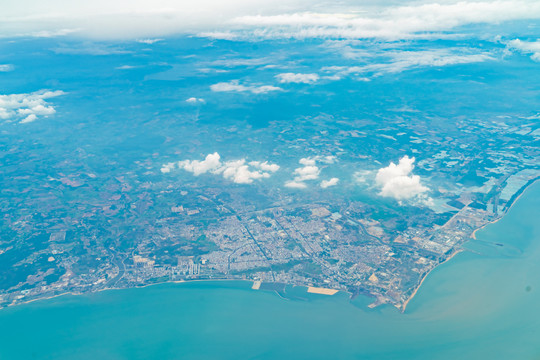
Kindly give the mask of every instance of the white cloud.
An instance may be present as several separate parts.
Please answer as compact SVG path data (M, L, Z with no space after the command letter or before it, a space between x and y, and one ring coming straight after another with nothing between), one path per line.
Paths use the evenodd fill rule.
M359 46L365 45L365 42L361 40L353 40L349 39L347 40L341 39L337 40L331 39L332 40L327 40L323 43L323 47L333 52L339 53L343 58L353 60L358 60L369 59L373 57L373 46L368 50L367 48L363 47L358 48L353 46L361 45Z
M400 160L398 164L391 162L389 166L379 169L375 179L381 190L379 194L386 197L391 197L399 201L424 196L429 189L425 186L421 184L420 176L411 174L414 166L415 157L410 158L407 156L403 156Z
M188 160L180 161L177 165L187 171L192 172L196 176L208 172L218 172L221 167L220 156L216 151L215 153L207 155L205 159L201 161L197 160Z
M315 158L301 158L299 161L300 164L307 166L312 166L316 164L316 162Z
M20 123L29 123L34 121L38 118L37 117L35 114L29 114L29 115L25 117L25 118L20 121Z
M230 41L236 40L240 38L240 35L232 32L230 31L203 31L198 34L198 36L208 38L224 40L232 40Z
M253 161L247 164L245 159L234 160L225 162L222 162L219 154L216 151L215 153L207 155L205 159L201 161L197 160L185 160L174 163L168 163L163 165L160 170L163 173L170 173L178 164L178 168L185 170L192 173L196 176L206 173L210 173L223 176L224 178L239 184L251 184L255 180L271 177L271 173L276 172L280 167L276 164L272 164L267 161Z
M531 54L530 58L534 60L540 62L540 40L534 41L536 42L531 42L523 41L519 39L515 39L507 42L507 46L511 49L515 49L525 54Z
M249 184L253 182L253 180L264 178L268 178L271 174L255 170L257 171L253 171L249 170L249 166L245 164L245 158L240 160L232 161L225 163L223 173L223 177L230 180L240 184Z
M261 15L237 17L232 21L237 27L238 36L268 38L328 38L351 39L380 38L393 40L417 37L425 37L427 33L442 32L450 30L463 25L481 23L499 23L505 21L524 19L540 19L540 3L536 1L465 1L446 3L435 2L431 3L422 2L404 6L383 6L367 8L361 8L345 5L344 9L349 10L335 13L300 12L271 15Z
M292 181L288 181L285 183L285 187L291 188L302 189L306 188L307 186L306 184L302 182Z
M283 55L274 55L276 56L264 57L236 57L219 59L212 61L207 64L210 66L214 66L231 68L238 67L246 67L265 66L273 62L279 62L285 58Z
M115 69L120 70L128 70L137 68L137 66L127 65L123 65L121 66L115 67Z
M310 166L306 166L299 168L295 169L294 174L296 175L294 179L296 180L294 181L302 182L308 180L315 180L319 177L320 171L320 170L317 166L313 165L308 165Z
M32 37L43 38L50 38L69 35L81 31L81 29L75 28L71 29L66 29L46 30L36 31L32 32L28 35ZM26 34L23 35L26 36Z
M66 94L61 91L55 91L41 90L41 91L25 94L20 94L0 95L0 119L9 120L18 120L22 123L27 123L35 121L40 116L48 116L55 113L55 108L44 100Z
M317 162L321 162L327 164L331 164L335 162L337 157L333 156L313 156L315 157L304 158L300 159L299 162L300 164L308 166L317 164L315 163Z
M52 49L55 53L59 54L76 55L86 55L103 56L123 54L128 54L132 52L119 47L103 44L86 42L73 45L73 46L62 45L56 48Z
M276 77L280 83L304 83L309 84L317 82L319 80L319 76L317 74L309 73L311 74L293 73L283 73L276 75Z
M191 97L187 99L186 98L186 102L192 104L205 103L205 100L201 98Z
M425 66L439 67L449 65L481 62L494 59L490 54L484 53L476 53L470 54L465 52L461 49L441 49L437 50L415 51L404 51L394 52L390 54L392 61L388 64L377 64L371 65L372 68L368 67L368 71L381 71L389 73L394 73L402 71L409 68Z
M370 63L372 64L353 66L328 66L321 69L324 72L338 79L351 75L372 75L377 76L385 74L393 74L420 67L440 67L444 66L462 64L482 62L495 59L490 53L469 53L472 51L468 49L449 48L451 49L445 49L414 51L391 51L385 50L380 54L388 58L388 62ZM365 80L369 81L369 78L360 78L360 80Z
M287 181L285 184L286 187L295 188L307 188L305 181L309 181L318 179L320 174L321 169L316 165L318 162L326 164L333 164L336 160L335 156L313 156L315 157L300 158L299 163L304 166L295 169L293 173L294 177L292 181ZM333 182L338 180L331 179L329 185L323 187L335 185ZM324 181L322 182L325 184L328 182Z
M336 162L336 157L332 155L328 156L320 156L316 157L317 161L319 161L326 164L334 164L332 163Z
M176 34L214 31L213 35L223 38L251 37L272 38L278 37L287 38L293 37L302 38L316 37L329 38L385 38L398 39L421 35L432 32L445 32L463 25L479 23L497 23L514 20L540 18L540 2L533 0L457 1L453 0L417 1L397 7L395 1L377 1L361 2L367 6L358 6L359 1L348 0L336 2L315 2L307 0L279 0L269 1L235 0L226 1L208 0L191 1L163 0L146 1L142 0L95 0L91 2L82 2L61 0L10 1L3 5L0 20L4 37L22 34L40 34L44 36L62 35L74 28L80 36L104 39L148 39Z
M210 89L215 92L250 92L256 94L262 94L267 93L273 91L282 91L283 89L274 86L266 85L256 86L258 85L242 85L236 80L228 82L221 82L210 86Z
M249 163L249 164L260 169L264 171L277 172L275 171L279 170L280 166L276 164L271 164L267 162L269 161L261 162L257 161L253 161Z
M13 65L9 64L0 64L0 72L8 72L13 70L14 69Z
M339 181L339 179L334 177L329 180L323 180L320 185L320 187L325 188L326 188L337 185Z
M233 91L242 92L251 90L246 86L242 85L239 85L238 81L232 81L228 83L226 82L222 82L215 84L211 85L211 90L215 92L228 92Z
M166 164L164 164L160 170L163 173L168 173L176 167L176 163L172 162Z
M162 41L164 40L162 39L157 38L155 39L138 39L137 42L149 45Z
M354 173L353 177L356 182L360 184L366 184L368 181L368 179L373 178L373 172L369 170L362 170Z
M269 2L246 0L232 0L228 1L208 0L189 1L181 0L94 0L90 2L59 0L49 0L45 2L37 0L28 0L24 2L11 1L2 3L2 11L0 15L0 24L2 24L2 36L25 36L39 33L49 35L56 34L63 35L67 29L78 29L77 35L87 38L102 39L152 39L177 34L192 34L203 31L226 29L226 22L238 16L260 13L274 13L281 8L296 12L313 4L307 0L276 0Z

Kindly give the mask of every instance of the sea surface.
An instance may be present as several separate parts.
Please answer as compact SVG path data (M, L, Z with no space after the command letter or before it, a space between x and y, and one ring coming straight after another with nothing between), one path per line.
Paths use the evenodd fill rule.
M0 360L13 359L276 359L540 359L540 181L527 190L502 220L477 232L477 240L466 244L467 251L459 254L430 274L403 315L390 306L369 310L366 306L370 299L360 298L351 302L346 294L331 296L306 294L305 288L289 289L284 298L272 291L252 290L249 282L199 282L157 285L138 289L114 290L80 296L64 296L0 310Z

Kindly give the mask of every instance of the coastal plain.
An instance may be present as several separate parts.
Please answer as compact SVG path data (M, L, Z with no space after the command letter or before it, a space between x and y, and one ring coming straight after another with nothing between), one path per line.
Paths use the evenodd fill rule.
M3 358L30 359L119 359L176 358L180 353L182 357L197 359L217 357L227 359L250 358L268 359L281 358L312 359L342 358L411 359L425 358L448 359L506 359L511 358L530 359L540 354L538 342L540 287L540 228L537 221L540 207L540 182L526 191L503 219L478 232L478 239L466 245L475 251L464 251L429 275L403 315L388 305L371 310L367 309L368 298L359 297L351 303L346 293L329 296L292 291L286 301L269 291L253 291L249 282L187 282L180 284L161 284L138 289L126 289L74 296L69 295L4 309L0 313L0 353ZM505 248L519 248L519 253L510 254ZM479 251L477 242L482 242L484 251Z
M16 67L1 76L15 92L2 97L7 118L0 123L1 171L0 307L6 307L67 293L82 294L117 288L140 287L158 283L200 280L246 280L277 289L288 285L339 290L353 297L368 295L373 307L390 304L403 311L428 274L460 251L477 229L503 217L518 196L538 178L540 127L536 90L529 85L540 77L534 62L518 54L495 57L505 49L503 43L481 40L464 48L459 41L434 42L412 41L404 52L400 43L392 43L392 53L374 43L264 41L256 49L247 41L220 41L197 37L182 37L151 43L130 42L115 44L117 50L99 55L58 50L78 46L77 40L29 39L25 43L3 42L3 62L29 64L22 79ZM445 56L449 43L464 62L436 66L411 63L404 67L398 55ZM269 65L287 60L298 73L318 74L315 82L284 82L291 75ZM380 63L379 71L369 70L362 74L344 72L359 61ZM341 56L348 47L358 52L373 52L374 58L360 60ZM39 53L43 66L32 67L28 47ZM489 50L494 58L468 57L468 52ZM54 89L35 89L44 77L51 79ZM78 65L81 61L94 76L89 81ZM35 119L22 116L41 108ZM505 76L489 76L494 66ZM303 54L313 54L309 64Z

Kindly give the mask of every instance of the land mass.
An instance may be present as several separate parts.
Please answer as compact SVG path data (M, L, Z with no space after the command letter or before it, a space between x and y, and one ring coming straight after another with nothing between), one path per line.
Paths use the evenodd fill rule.
M496 213L480 208L471 200L442 225L404 230L392 235L382 222L361 217L362 204L349 203L338 210L335 204L324 203L276 207L245 213L238 213L222 204L215 205L227 214L218 218L197 237L199 247L203 244L213 250L197 255L175 256L175 264L163 264L163 258L140 251L127 255L120 250L109 248L113 255L110 269L94 276L91 282L82 283L71 271L65 272L55 284L28 288L2 295L4 306L16 304L66 293L82 293L117 288L136 287L171 281L210 280L253 280L253 289L259 289L262 283L283 283L308 287L308 292L329 295L343 290L354 296L362 293L375 298L371 307L390 303L403 312L431 270L460 253L462 244L473 237L476 230L501 218L526 187L536 181L537 177L528 180L504 206L504 211ZM186 224L176 231L196 232L196 226ZM66 238L64 233L50 235L53 241ZM54 262L59 252L55 252L46 261Z

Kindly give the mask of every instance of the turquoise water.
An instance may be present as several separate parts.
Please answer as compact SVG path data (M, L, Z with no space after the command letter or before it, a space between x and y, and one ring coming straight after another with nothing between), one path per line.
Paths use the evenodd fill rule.
M462 253L430 274L404 315L389 307L367 310L364 298L351 303L343 293L332 297L312 295L303 300L285 300L271 292L250 290L250 283L235 282L167 284L138 289L117 290L82 296L65 296L6 309L0 311L0 359L250 359L324 359L328 358L385 359L540 359L540 213L540 182L529 188L504 219L476 233L479 240L466 245L471 251Z

